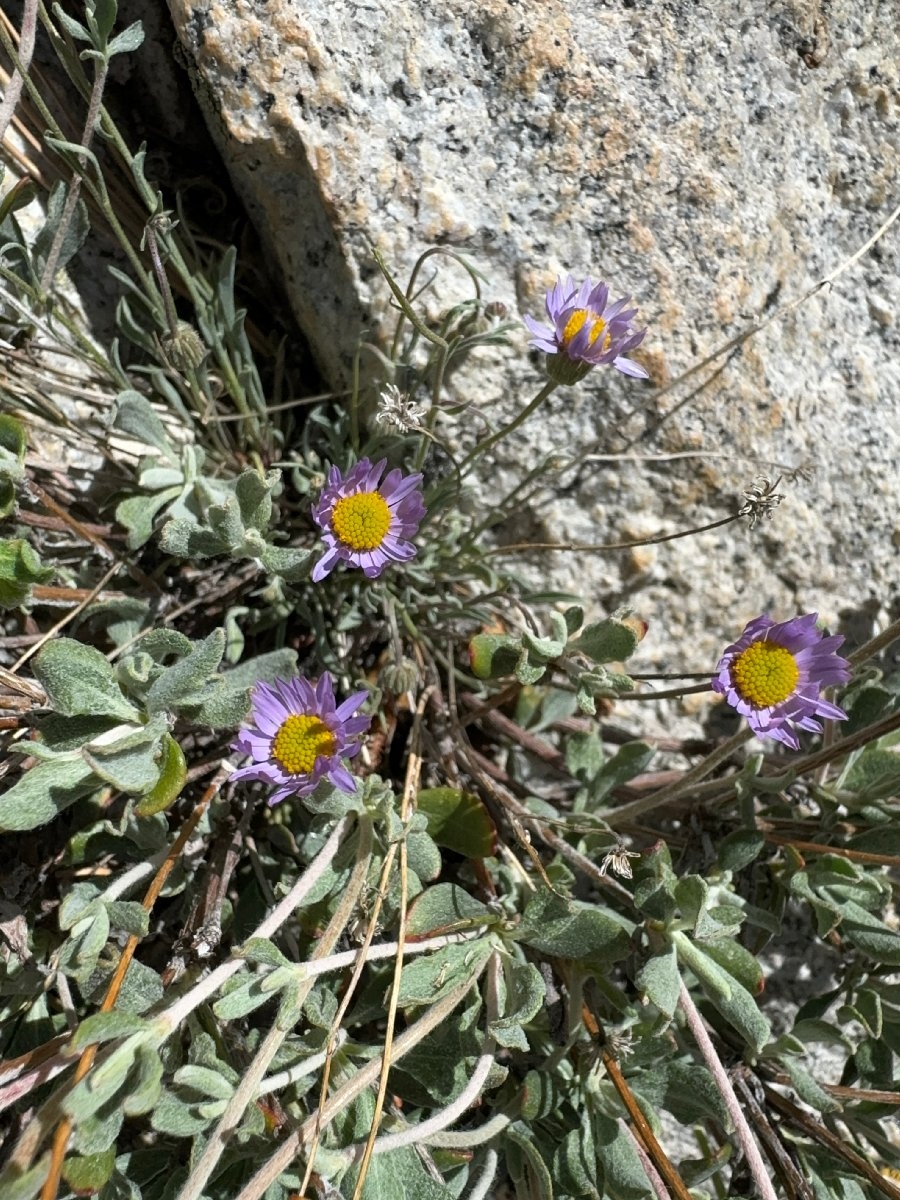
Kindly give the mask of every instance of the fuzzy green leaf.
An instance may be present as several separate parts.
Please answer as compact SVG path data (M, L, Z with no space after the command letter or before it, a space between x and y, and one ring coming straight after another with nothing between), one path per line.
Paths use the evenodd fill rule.
M598 1113L594 1120L595 1143L604 1174L604 1196L609 1196L613 1200L646 1200L653 1192L632 1141L619 1122Z
M279 485L281 478L281 470L269 470L263 477L256 469L248 468L236 479L235 492L244 526L265 532L268 528L272 512L272 492Z
M574 605L565 609L563 613L563 617L567 635L569 637L573 636L582 625L584 618L584 610L582 606Z
M633 629L617 620L609 618L585 626L579 638L570 645L570 649L584 654L594 662L600 664L625 661L635 650L638 644L638 638Z
M42 272L49 260L50 251L58 231L62 226L67 200L72 186L67 182L59 181L52 188L47 204L47 219L34 240L33 251L34 260ZM59 273L82 247L90 230L86 206L82 200L78 199L66 225L56 261L55 274ZM82 157L97 167L96 157L84 147L51 139L55 149Z
M405 1147L391 1152L373 1156L359 1200L454 1200L455 1193L448 1188L436 1182L426 1170L417 1152L411 1147ZM347 1174L344 1185L344 1195L352 1195L359 1168L354 1167Z
M71 1045L73 1050L80 1051L92 1044L98 1044L130 1036L148 1030L147 1023L139 1017L129 1013L116 1010L111 1012L96 1013L84 1019L79 1025L73 1036Z
M765 849L765 837L755 830L740 829L727 834L718 844L717 850L719 863L723 869L736 872L753 862Z
M546 666L542 656L537 655L537 661L533 661L531 652L528 648L523 646L516 665L514 673L517 680L525 686L531 685L538 682L546 672Z
M88 1076L67 1094L63 1102L64 1111L78 1123L94 1114L107 1105L122 1091L132 1069L136 1064L139 1051L147 1035L144 1031L130 1035L121 1045L112 1049L108 1057L94 1067ZM154 1049L153 1056L161 1067L158 1054Z
M867 745L844 774L841 780L841 787L853 792L868 802L895 794L900 788L900 755L890 750L882 749L876 745Z
M185 757L180 745L170 734L166 733L162 737L160 749L159 773L156 783L144 794L134 810L136 817L148 817L167 810L175 801L181 793L187 778L187 766Z
M600 961L610 963L621 960L628 954L630 946L630 931L624 921L613 917L593 906L572 901L568 903L550 891L541 891L529 901L516 934L517 938L534 949L555 957Z
M163 996L163 987L159 974L138 960L133 959L128 968L117 1002L117 1011L140 1015L160 1002ZM97 1003L101 1001L106 989L108 980L105 976L102 982L102 993L97 996Z
M466 977L474 977L492 950L492 943L487 939L478 939L471 942L448 945L428 954L413 959L402 968L398 1004L403 1007L433 1003L459 986Z
M24 475L23 465L27 446L24 428L20 422L8 414L0 414L0 518L8 516L15 506L15 485Z
M154 520L158 512L179 495L180 488L166 490L154 495L141 494L122 500L116 507L116 520L128 530L127 541L128 549L139 549L150 539L153 533Z
M271 999L275 991L264 987L269 976L262 975L242 982L223 994L213 1006L213 1011L220 1020L232 1020L246 1015Z
M412 941L444 933L461 931L482 925L496 924L497 919L484 904L472 897L463 889L454 884L444 883L427 889L414 901L410 908L408 922L408 939Z
M603 1193L603 1177L602 1168L594 1142L593 1133L589 1116L585 1112L580 1126L569 1130L559 1144L553 1156L553 1179L558 1188L568 1195L589 1197L593 1200L599 1200Z
M535 1200L553 1200L553 1184L550 1172L544 1159L534 1142L532 1132L520 1122L516 1122L504 1131L507 1164L517 1195L525 1195Z
M30 830L46 824L79 799L97 788L98 782L87 764L79 760L58 760L39 763L27 771L22 777L0 800L0 831L9 832Z
M208 1067L197 1065L186 1065L175 1071L174 1082L183 1088L192 1090L202 1096L214 1099L226 1100L230 1099L234 1091L234 1086L217 1071Z
M201 559L225 555L228 551L228 545L214 532L201 526L193 517L173 517L164 524L159 536L159 546L163 552L177 558L185 559L192 558Z
M492 856L496 851L496 828L483 802L472 793L449 787L422 789L417 796L417 810L425 814L428 821L428 833L438 845L470 858L483 858Z
M768 1042L771 1032L769 1022L760 1012L749 991L706 953L706 947L696 946L682 931L675 931L671 935L676 946L679 959L698 977L711 1003L758 1053Z
M672 1018L676 1010L680 991L681 980L674 946L668 946L664 952L651 956L638 971L635 981L637 988L667 1017Z
M504 974L506 997L502 1015L492 1022L489 1028L499 1045L506 1047L528 1049L522 1026L532 1020L540 1009L546 995L546 987L542 976L534 964L512 962Z
M210 677L215 674L224 654L225 639L224 630L219 628L214 630L207 638L195 645L190 654L164 671L154 682L147 693L146 702L148 712L175 711L186 702L195 704L203 700L202 692Z
M656 753L652 747L641 741L625 743L604 765L595 777L590 786L590 796L595 803L607 797L612 791L626 784L637 775L646 770Z
M246 689L233 690L222 680L218 681L219 686L211 686L198 705L185 701L181 710L196 723L215 729L233 728L239 725L248 714L250 707L249 693Z
M438 846L426 831L413 829L406 835L408 868L423 882L431 882L439 876L442 866L442 858Z
M856 993L853 1002L841 1006L837 1013L837 1019L842 1025L851 1020L856 1020L861 1024L870 1037L877 1039L882 1038L884 1013L881 996L871 989L861 988Z
M291 967L292 964L273 942L263 938L252 938L238 949L237 953L251 963L258 963L273 967Z
M30 601L33 585L48 582L53 576L54 572L53 568L43 566L38 556L27 541L23 539L2 539L0 543L0 609L16 608Z
M122 931L132 936L145 937L149 931L149 912L142 904L136 901L127 901L113 900L105 903L110 923L110 927L115 930Z
M62 1176L76 1195L86 1195L100 1191L110 1178L115 1167L116 1151L111 1144L107 1149L96 1154L85 1156L70 1156L65 1159L62 1168Z
M117 0L93 0L88 6L88 12L93 18L98 36L97 50L103 48L106 44L115 22L117 14Z
M841 904L840 909L843 919L840 926L840 934L879 964L900 966L900 935L873 914L868 912L851 899Z
M570 734L565 743L565 759L567 771L581 783L588 784L595 779L602 768L606 759L602 739L594 729L586 732Z
M278 546L267 542L258 556L265 570L271 574L279 576L288 582L300 582L308 577L311 567L312 551L302 548Z
M780 1060L790 1078L794 1088L801 1100L822 1114L840 1111L842 1106L838 1101L821 1087L807 1070L798 1064L794 1058L786 1056Z
M48 1172L49 1153L39 1160L36 1166L22 1173L6 1170L0 1178L0 1184L3 1200L34 1200L39 1194Z
M201 1115L193 1105L186 1104L183 1100L168 1092L164 1092L153 1111L151 1118L152 1128L160 1133L180 1138L190 1137L205 1130L212 1122L214 1118L210 1115Z
M128 1116L136 1116L149 1111L155 1106L160 1096L163 1065L157 1049L149 1045L143 1045L138 1048L136 1060L128 1074L127 1086L123 1091L122 1105L124 1113Z
M141 21L135 21L108 43L106 54L110 57L116 54L134 52L144 43L144 33Z
M0 414L0 469L7 471L15 470L17 477L21 477L22 469L27 449L27 441L24 427L20 421L8 414Z
M57 638L46 645L35 658L34 673L46 691L54 710L66 716L82 715L115 717L125 721L138 721L141 715L123 695L111 666L102 653L92 647L68 638Z
M167 718L160 713L149 723L112 742L85 746L82 751L84 759L96 774L118 790L135 795L145 795L156 785L160 774L160 743L163 735L167 735Z
M764 976L758 959L732 937L720 937L702 942L703 952L727 971L752 995L760 995L764 988Z
M82 1155L89 1156L102 1153L114 1144L124 1121L124 1114L121 1108L115 1107L102 1113L95 1113L79 1120L76 1125L73 1137L73 1149Z
M112 421L113 428L128 434L144 444L152 446L159 450L167 460L174 463L178 458L164 426L156 411L148 400L138 392L127 390L118 395Z

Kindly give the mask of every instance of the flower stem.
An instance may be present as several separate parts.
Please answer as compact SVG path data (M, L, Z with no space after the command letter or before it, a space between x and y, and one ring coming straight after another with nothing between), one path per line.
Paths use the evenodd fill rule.
M519 428L556 389L559 385L555 380L548 380L543 387L531 401L513 420L478 443L462 461L460 471L464 475L473 462L499 441Z
M605 810L599 814L611 829L631 821L638 816L679 799L692 788L694 784L703 779L754 735L749 728L740 731L731 737L675 782L651 794L615 808Z

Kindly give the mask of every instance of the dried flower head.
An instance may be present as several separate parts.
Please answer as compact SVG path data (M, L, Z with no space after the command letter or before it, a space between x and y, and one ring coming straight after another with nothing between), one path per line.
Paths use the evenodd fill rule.
M425 409L414 403L407 394L403 392L393 383L389 383L381 393L376 414L376 422L387 430L395 429L404 433L421 427L425 414Z
M844 710L821 697L821 690L830 685L847 683L851 674L850 663L835 653L845 640L839 635L827 637L816 627L817 613L812 613L776 624L764 615L750 621L737 642L727 648L717 667L717 674L711 685L713 690L725 696L728 703L747 719L758 738L772 737L793 749L800 749L795 728L821 733L822 726L816 718L847 719Z
M610 364L624 374L638 378L647 378L646 370L625 356L643 341L647 329L635 330L631 323L638 309L627 307L631 300L626 296L610 304L608 284L601 282L596 284L589 278L579 285L569 276L564 280L560 278L546 296L545 303L550 325L545 325L528 316L523 319L533 336L530 345L548 354L547 369L551 377L561 383L576 383L595 365Z
M366 690L355 693L340 705L336 706L331 676L325 672L315 685L303 677L257 684L253 691L249 726L240 730L232 744L233 750L250 756L253 762L234 771L231 778L267 782L277 787L267 803L274 805L292 794L301 797L311 794L324 778L341 791L352 793L356 790L356 782L341 760L357 755L362 745L361 736L369 729L370 717L354 715L369 696Z
M615 874L628 879L634 877L629 859L640 858L640 854L629 850L619 841L606 853L600 865L600 874L605 875L610 868Z
M405 562L414 557L417 550L410 540L415 535L425 510L421 489L422 474L417 473L404 476L399 469L393 470L380 482L386 463L385 458L373 465L368 459L363 459L343 475L337 466L330 469L326 485L312 511L313 518L323 531L326 552L313 569L311 577L316 583L329 574L340 561L361 569L368 578L378 577L390 562Z
M784 497L775 490L781 481L781 476L772 484L766 477L758 477L743 493L745 501L737 514L741 517L749 517L749 523L751 531L764 517L769 519L773 516L774 510L781 502Z

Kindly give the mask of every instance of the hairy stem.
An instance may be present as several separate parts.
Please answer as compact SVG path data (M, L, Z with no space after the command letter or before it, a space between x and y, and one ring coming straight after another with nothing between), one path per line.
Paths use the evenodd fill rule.
M381 1071L383 1055L365 1064L342 1088L332 1096L322 1111L311 1115L297 1131L285 1139L268 1160L246 1184L235 1200L259 1200L270 1186L302 1150L317 1128L323 1128L378 1079ZM487 960L483 958L471 976L433 1005L421 1017L394 1040L390 1064L398 1062L435 1029L439 1027L464 1000L484 970Z
M461 473L465 475L467 471L478 458L482 456L499 441L516 431L540 406L556 389L559 385L555 380L548 380L533 399L521 411L513 420L484 439L475 446L462 461L460 468Z
M362 1155L359 1172L352 1200L360 1200L377 1135L378 1126L386 1095L401 981L408 914L408 844L405 837L400 843L400 885L398 937L393 979L390 996L379 1085L370 1131ZM427 689L419 699L416 710L400 811L400 819L406 827L413 812L420 781L422 760L420 750L422 716L432 689Z
M40 284L41 290L46 293L50 291L56 274L64 243L76 211L81 187L81 175L74 170L62 214L53 239L41 277ZM108 72L108 61L100 58L96 64L96 68L80 145L86 149L90 146L97 122Z
M0 108L0 144L2 142L19 101L27 72L30 66L35 44L38 6L38 0L25 0L22 17L22 25L19 37L19 59L9 80Z
M336 856L352 824L353 816L348 814L338 822L320 851L294 886L252 934L250 938L271 938L302 902L305 897L317 884ZM238 958L223 963L198 983L155 1020L162 1040L176 1031L189 1014L216 992L230 977L242 969L245 960Z
M469 1081L453 1102L426 1120L395 1133L384 1135L375 1140L372 1153L377 1154L384 1153L406 1146L424 1144L434 1135L444 1131L460 1117L478 1098L494 1063L496 1044L490 1032L491 1023L496 1019L498 1010L497 996L500 965L496 951L489 961L486 994L486 1033L484 1047ZM365 1150L362 1144L355 1148L360 1155Z
M290 1031L276 1019L257 1051L209 1138L202 1155L193 1167L180 1193L179 1200L197 1200L216 1167L228 1143L238 1127L246 1109L259 1093L259 1085L273 1059ZM371 818L366 816L360 819L360 834L354 868L347 886L329 923L313 949L311 958L315 960L329 953L343 933L351 917L366 879L372 847L373 833ZM301 1002L313 987L313 980L309 979L299 984L297 1002Z
M726 1071L717 1053L700 1014L682 980L680 987L679 1002L695 1041L707 1067L710 1071L734 1126L735 1133L757 1188L761 1200L778 1200L761 1154Z

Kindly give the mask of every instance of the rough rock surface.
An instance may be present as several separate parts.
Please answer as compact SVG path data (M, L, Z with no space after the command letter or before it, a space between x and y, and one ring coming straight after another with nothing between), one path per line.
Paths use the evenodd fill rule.
M650 333L637 356L652 374L648 384L597 371L576 389L561 389L510 448L500 448L487 490L489 503L515 484L524 463L551 448L630 454L619 461L589 461L528 512L512 537L600 542L689 527L724 516L755 473L775 476L808 461L815 473L795 479L773 521L753 530L735 525L646 550L605 555L554 554L540 559L535 574L610 608L627 599L652 620L640 663L670 659L704 670L751 616L768 609L778 619L815 608L834 626L845 609L860 611L859 626L881 621L900 590L900 225L835 282L743 344L708 385L654 431L655 421L715 371L711 367L657 399L656 393L740 331L836 270L881 225L900 198L900 33L894 4L860 0L686 3L682 0L541 0L447 0L440 5L414 0L168 0L213 130L237 186L282 271L294 310L332 383L342 382L362 326L382 337L391 325L388 295L370 259L374 242L404 280L420 252L438 244L460 250L490 279L486 294L518 313L542 311L543 291L559 271L601 276L637 298ZM539 387L541 363L527 352L524 330L512 353L481 352L453 379L457 393L509 415ZM469 294L463 272L447 265L427 297L433 313ZM466 440L466 421L447 437Z

